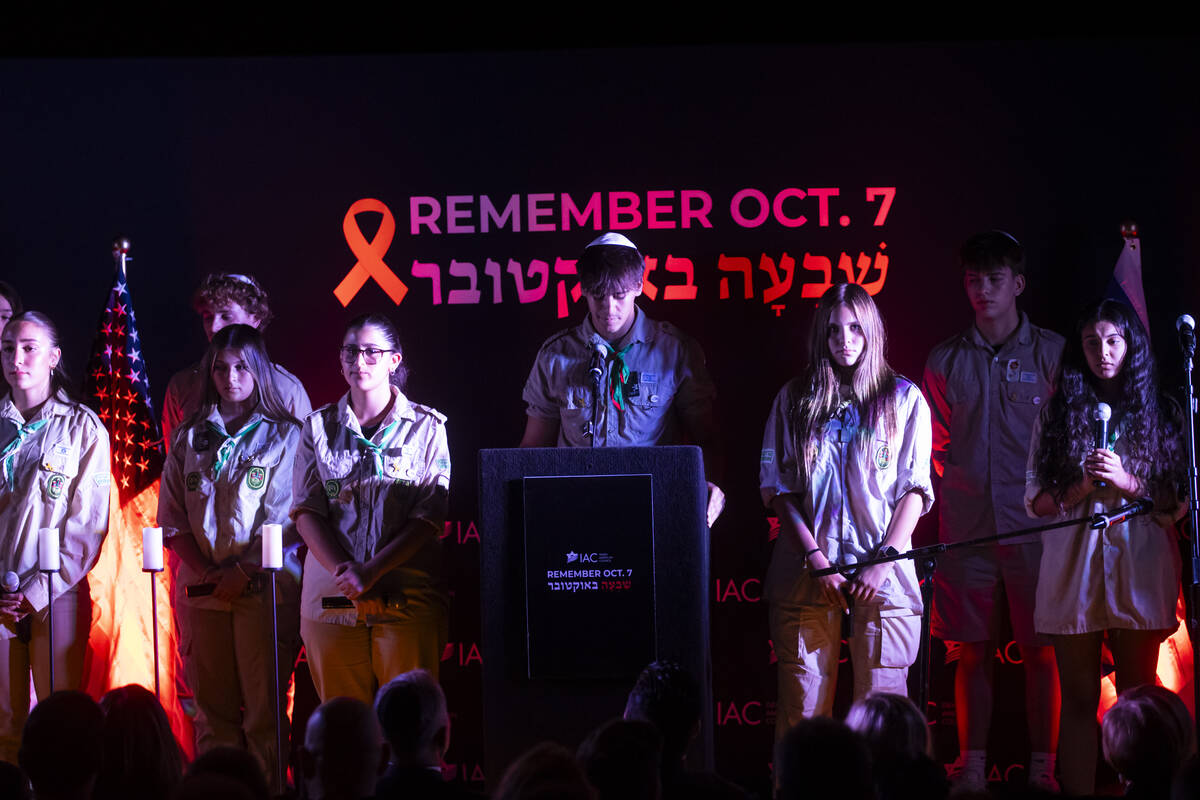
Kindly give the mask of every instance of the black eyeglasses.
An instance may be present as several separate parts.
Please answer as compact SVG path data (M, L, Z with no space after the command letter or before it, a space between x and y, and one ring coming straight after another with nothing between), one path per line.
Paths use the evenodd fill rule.
M383 349L371 347L365 347L361 348L351 345L347 345L339 348L340 357L342 362L351 365L357 363L360 354L367 365L376 364L382 354L396 352L391 349Z

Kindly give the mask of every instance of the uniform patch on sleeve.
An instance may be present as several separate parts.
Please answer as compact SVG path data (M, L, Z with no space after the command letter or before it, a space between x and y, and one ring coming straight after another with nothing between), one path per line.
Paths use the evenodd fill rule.
M436 468L443 471L448 470L450 467L449 459L446 457L440 457L436 459L435 464Z
M190 472L186 477L185 484L188 491L196 491L200 485L201 477L199 472Z
M66 483L65 475L57 473L52 473L47 482L47 492L52 499L57 499L61 497Z
M880 444L875 453L874 459L877 469L882 470L886 470L891 464L892 456L889 445L885 442Z
M337 497L341 489L341 482L335 479L331 479L324 482L324 488L326 496L331 499Z
M765 464L774 463L775 459L775 451L772 449L764 449L761 451L760 462Z

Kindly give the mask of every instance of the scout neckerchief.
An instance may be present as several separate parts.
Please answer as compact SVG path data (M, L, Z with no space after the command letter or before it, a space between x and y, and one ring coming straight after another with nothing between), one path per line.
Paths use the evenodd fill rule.
M43 418L24 425L14 422L17 429L15 438L0 453L0 461L2 461L4 477L10 491L15 491L15 463L18 450L27 438L46 424L47 420Z
M258 427L262 421L261 417L234 434L230 435L212 421L208 422L209 429L214 433L224 438L222 444L218 447L213 464L213 476L218 477L221 471L237 447L241 440Z
M360 434L355 434L356 441L368 450L372 455L374 462L376 477L382 478L384 476L383 461L383 444L378 445ZM396 426L400 420L394 420L375 435L382 441L386 441L388 435Z
M607 342L602 343L611 358L615 360L616 364L610 372L608 396L611 402L619 411L624 411L626 404L624 394L624 387L630 376L630 370L623 357L636 342L632 342L619 350Z

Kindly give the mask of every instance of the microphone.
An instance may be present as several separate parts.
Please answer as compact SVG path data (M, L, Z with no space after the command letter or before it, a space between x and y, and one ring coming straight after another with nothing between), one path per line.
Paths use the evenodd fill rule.
M1147 497L1143 497L1129 503L1111 512L1105 513L1098 513L1093 515L1090 526L1093 530L1104 529L1112 525L1121 523L1133 517L1152 512L1154 506L1153 501Z
M1191 358L1194 354L1196 345L1195 334L1195 321L1189 314L1182 314L1176 321L1176 328L1179 335L1181 347L1186 357Z
M9 594L17 592L20 586L19 576L14 571L6 571L3 576L1 584L4 592Z
M598 382L602 379L603 373L603 365L607 352L605 345L598 341L593 341L589 372L593 382Z
M1095 421L1095 445L1094 449L1106 449L1108 445L1108 423L1111 418L1112 412L1108 404L1102 402L1097 404L1093 417ZM1095 480L1094 485L1098 488L1103 488L1107 487L1107 482L1102 480Z

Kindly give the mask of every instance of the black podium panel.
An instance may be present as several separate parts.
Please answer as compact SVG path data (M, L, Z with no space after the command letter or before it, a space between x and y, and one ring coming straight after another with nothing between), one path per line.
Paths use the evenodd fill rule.
M493 786L512 759L540 740L554 740L573 748L597 725L622 714L627 695L640 669L654 658L678 661L696 677L702 688L702 734L689 753L690 765L712 768L712 714L709 642L709 544L705 516L706 490L700 449L695 447L575 449L551 448L481 450L480 460L481 571L485 762L488 782Z
M654 639L652 475L525 477L523 486L528 678L626 678L654 659ZM617 637L622 645L611 646Z

